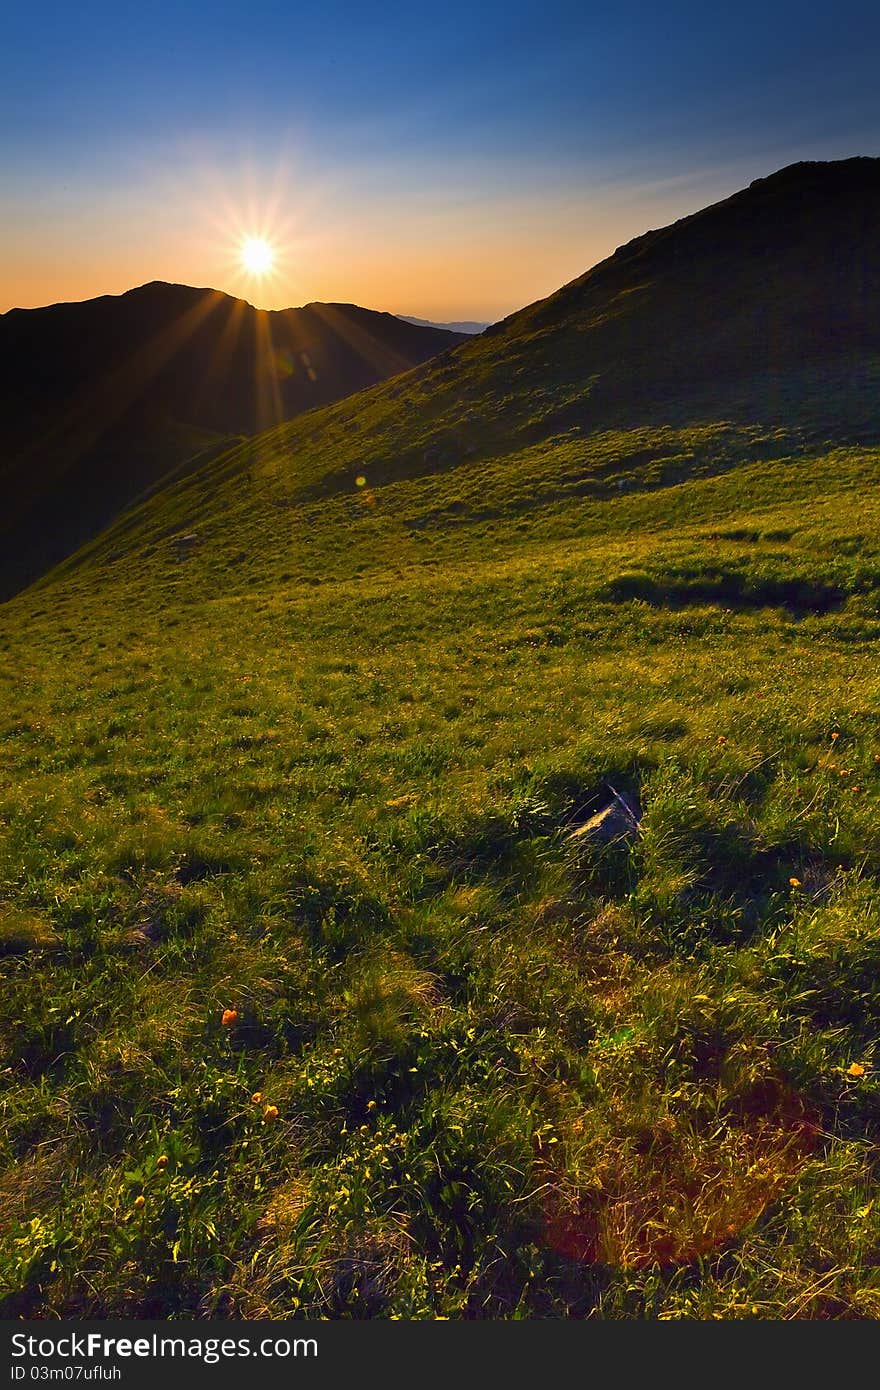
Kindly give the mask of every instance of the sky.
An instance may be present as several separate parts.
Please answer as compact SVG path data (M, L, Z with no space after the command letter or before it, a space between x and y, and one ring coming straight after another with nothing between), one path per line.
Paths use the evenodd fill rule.
M494 320L558 288L634 236L688 214L793 161L880 154L880 5L853 0L819 6L806 1L597 3L587 0L412 0L401 4L342 0L227 0L24 4L7 0L0 23L0 311L123 291L155 279L219 288L267 309L329 299L438 320ZM247 237L263 237L276 253L272 273L258 278L243 267L239 248Z

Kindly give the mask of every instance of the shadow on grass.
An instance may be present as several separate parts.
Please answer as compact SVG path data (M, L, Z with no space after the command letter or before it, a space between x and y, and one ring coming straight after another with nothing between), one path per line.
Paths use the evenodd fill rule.
M822 615L841 610L849 595L837 586L799 576L785 577L759 576L736 570L718 570L701 572L674 572L661 578L642 571L623 574L611 580L600 589L597 596L604 601L617 602L640 601L655 607L677 608L714 605L739 610L782 608L795 618L814 614Z

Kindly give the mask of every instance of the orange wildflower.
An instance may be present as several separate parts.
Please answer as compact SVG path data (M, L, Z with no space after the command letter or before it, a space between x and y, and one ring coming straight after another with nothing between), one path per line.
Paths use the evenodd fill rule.
M854 1078L859 1078L865 1074L865 1067L859 1063L853 1062L847 1070L847 1075Z
M265 1122L275 1120L278 1116L279 1112L278 1107L272 1104L268 1104L264 1107L263 1114L263 1118Z
M232 1028L239 1019L238 1011L234 1009L225 1009L222 1015L221 1022L223 1027L228 1028Z

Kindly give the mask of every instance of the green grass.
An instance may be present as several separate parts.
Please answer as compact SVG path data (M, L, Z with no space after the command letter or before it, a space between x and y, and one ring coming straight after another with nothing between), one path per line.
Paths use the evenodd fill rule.
M0 938L3 1119L0 1155L0 1308L8 1315L320 1317L876 1317L880 1311L875 1173L880 1102L880 683L872 657L880 630L880 451L829 425L821 438L768 413L687 411L625 429L567 432L532 445L511 426L509 447L424 460L426 416L407 403L430 367L242 447L145 504L47 580L0 610ZM607 799L609 785L639 798L642 833L629 843L573 850L565 835ZM416 421L392 462L393 431L408 408Z

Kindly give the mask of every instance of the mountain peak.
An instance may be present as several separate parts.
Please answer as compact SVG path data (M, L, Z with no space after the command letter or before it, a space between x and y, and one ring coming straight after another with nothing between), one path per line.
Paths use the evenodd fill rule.
M768 175L757 178L749 184L749 188L803 184L827 183L832 184L870 182L880 178L880 158L869 156L853 156L842 160L831 161L809 160L794 162Z

